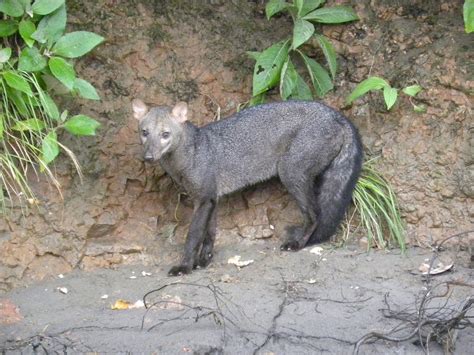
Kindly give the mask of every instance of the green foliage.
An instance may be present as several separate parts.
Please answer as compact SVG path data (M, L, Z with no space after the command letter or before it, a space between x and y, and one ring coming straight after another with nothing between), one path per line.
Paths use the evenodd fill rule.
M337 70L337 63L335 50L330 41L324 36L315 32L315 24L336 24L349 22L359 19L351 7L343 6L338 6L321 8L325 0L296 0L289 2L282 0L269 0L266 6L266 15L268 19L281 12L285 12L291 15L294 23L292 36L273 45L261 52L250 52L249 55L256 60L253 78L253 97L250 104L255 104L263 101L263 94L278 85L282 99L308 100L313 98L313 91L320 98L333 88L333 83ZM301 46L308 42L311 38L315 38L324 55L329 69L329 73L323 66L308 56L301 50ZM298 62L296 56L303 62L309 75L312 85L312 90L297 70L294 63Z
M395 195L389 183L385 180L381 174L374 169L372 159L364 163L362 173L359 179L353 194L353 201L361 224L367 232L368 238L368 247L375 246L382 249L391 246L396 245L403 251L405 248L404 229Z
M372 91L378 91L382 90L387 110L390 110L396 102L398 97L398 90L390 86L390 85L385 79L378 77L373 76L366 79L357 85L351 93L347 98L346 103L351 104L355 100L366 94L367 92ZM402 89L403 93L411 97L415 97L422 89L420 85L412 85ZM413 107L416 112L424 112L425 110L424 106L416 105L412 103Z
M28 171L41 171L46 173L52 183L58 187L58 183L48 165L54 161L62 150L69 156L80 173L74 154L59 141L61 130L77 136L94 135L100 124L92 118L80 114L69 117L68 110L60 111L52 96L62 91L87 99L101 100L95 88L85 80L77 77L71 58L77 58L89 52L103 41L102 37L94 33L83 31L65 33L67 17L65 0L0 0L0 12L2 16L0 23L0 36L5 47L0 49L0 187L3 191L0 195L0 207L4 208L7 200L11 200L15 196L29 201L34 199L26 177Z
M463 14L465 27L465 31L466 33L470 33L474 31L474 0L465 0L463 8Z

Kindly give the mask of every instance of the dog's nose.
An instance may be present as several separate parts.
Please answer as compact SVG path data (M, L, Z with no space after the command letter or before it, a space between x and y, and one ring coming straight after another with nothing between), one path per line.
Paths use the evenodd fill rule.
M150 154L146 154L144 157L145 162L149 162L147 163L153 162L153 160L154 160L152 155Z

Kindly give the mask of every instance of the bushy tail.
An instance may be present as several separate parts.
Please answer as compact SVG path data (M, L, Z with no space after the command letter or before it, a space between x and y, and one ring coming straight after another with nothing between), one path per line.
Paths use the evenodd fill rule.
M308 245L320 242L326 240L333 235L343 218L347 207L351 201L352 193L354 189L362 167L362 158L363 154L361 141L356 128L347 120L345 142L339 154L323 173L319 176L316 182L317 202L317 226L315 230L308 241Z

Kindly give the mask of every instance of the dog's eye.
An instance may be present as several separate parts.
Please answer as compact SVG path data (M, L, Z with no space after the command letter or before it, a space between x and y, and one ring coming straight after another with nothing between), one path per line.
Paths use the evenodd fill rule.
M149 132L145 129L142 130L142 135L143 137L147 137L149 134Z
M163 139L168 139L170 136L170 132L162 132L161 136L162 136Z

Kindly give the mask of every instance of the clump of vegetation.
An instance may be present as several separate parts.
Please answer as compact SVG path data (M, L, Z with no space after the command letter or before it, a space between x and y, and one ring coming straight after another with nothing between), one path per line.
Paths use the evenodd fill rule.
M372 76L364 80L356 86L356 87L351 93L346 100L348 104L352 103L353 101L371 91L383 91L383 95L387 110L390 110L396 102L398 98L398 89L391 87L389 83L384 79L376 76ZM422 87L418 85L412 85L406 87L402 89L402 92L407 95L411 98L416 96L422 89ZM419 105L415 104L410 100L413 106L414 112L425 112L426 109L425 105Z
M0 35L3 45L0 49L0 189L0 208L3 208L16 197L23 201L35 202L34 195L29 187L27 177L31 171L35 173L45 172L55 186L60 187L50 166L62 149L72 160L80 174L80 169L73 152L58 140L58 132L64 131L77 136L94 135L100 124L92 118L81 114L70 116L67 110L60 111L53 98L53 94L62 92L92 100L101 100L95 89L88 81L77 77L72 60L82 56L90 51L104 40L101 36L91 32L83 31L65 33L67 17L65 0L2 0L0 4L0 12L4 14L0 24Z
M309 100L313 99L313 91L298 72L294 64L295 56L300 58L307 69L316 97L322 97L333 88L333 83L337 70L337 62L335 50L328 38L316 32L314 24L338 24L358 20L356 13L349 6L322 7L325 2L324 0L296 0L289 2L282 0L270 0L266 6L266 15L268 19L281 12L287 12L291 17L294 23L292 37L278 42L261 52L248 52L256 61L253 77L253 98L251 103L255 104L263 101L265 92L279 85L280 96L284 99ZM301 47L314 36L326 60L329 72L315 60L304 53Z
M400 214L396 197L390 185L380 173L374 169L373 159L365 162L363 166L362 172L353 194L353 200L361 225L366 229L368 240L368 247L375 246L382 249L396 245L403 251L405 249L404 226Z

